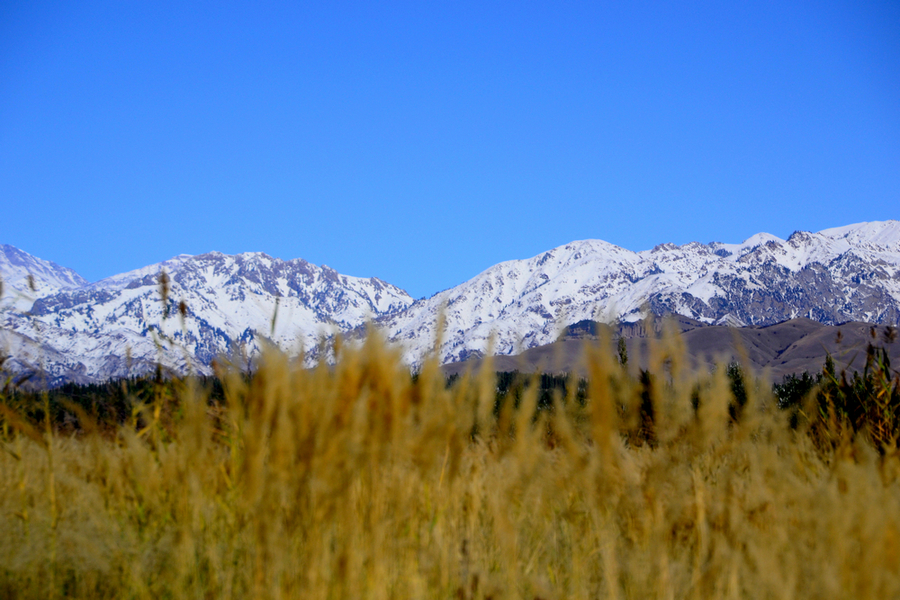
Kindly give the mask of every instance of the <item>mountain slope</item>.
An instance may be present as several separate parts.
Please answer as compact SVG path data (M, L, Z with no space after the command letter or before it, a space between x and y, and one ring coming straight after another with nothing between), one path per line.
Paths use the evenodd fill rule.
M766 373L772 382L781 382L785 374L820 373L828 355L833 358L838 373L860 371L865 367L867 345L884 346L896 373L900 364L900 343L886 326L874 326L865 323L851 322L840 325L826 325L803 317L767 326L752 326L740 328L704 324L686 319L675 325L681 329L685 364L694 369L712 369L715 365L735 361L759 375ZM494 357L491 369L498 371L584 373L584 343L598 343L598 335L566 335L558 341L529 349L518 355ZM649 368L649 341L642 329L631 324L622 324L615 328L609 327L605 334L610 342L625 337L630 366ZM483 359L445 364L442 368L447 375L480 370ZM591 323L598 329L607 326ZM614 343L609 350L615 352L617 347Z
M800 316L828 324L858 321L896 325L900 316L900 222L888 221L852 225L814 233L796 232L786 240L760 233L739 244L663 244L644 252L633 252L599 240L576 241L528 259L500 263L466 282L378 321L388 338L403 345L405 359L415 367L434 346L437 319L442 310L445 322L439 358L444 363L480 356L488 351L488 341L493 338L495 354L512 354L554 341L566 325L582 320L637 321L648 311L658 315L681 314L706 323L741 325L769 325Z
M576 241L527 259L499 263L461 285L414 303L403 290L375 278L350 277L299 259L284 261L261 253L185 255L90 284L71 271L8 246L0 246L0 271L6 284L0 315L2 349L13 355L6 365L18 371L42 371L52 383L66 380L93 381L150 371L158 361L177 372L209 372L211 359L237 349L252 355L267 339L292 353L315 347L322 337L339 331L363 336L362 324L371 316L389 339L403 346L405 360L415 369L434 346L438 316L443 311L445 326L441 333L440 361L446 363L484 355L492 338L495 354L508 355L555 341L566 326L580 321L639 322L648 311L658 315L680 314L706 324L766 326L802 316L828 325L852 321L896 325L900 319L900 222L889 221L857 224L812 233L795 231L786 241L762 232L739 244L663 244L647 251L633 252L599 240ZM169 276L167 300L162 302L159 275L164 270ZM34 292L28 282L29 272L34 280Z
M293 353L314 346L321 337L358 326L367 319L407 307L412 301L406 292L375 278L361 278L342 275L327 267L319 267L300 259L285 261L256 252L231 256L215 252L197 256L181 255L170 260L73 289L59 291L35 300L29 315L9 310L4 327L38 345L48 359L42 365L51 380L85 378L98 380L145 372L153 368L157 360L176 371L208 373L210 363L217 355L241 348L250 355L259 350L264 338ZM168 298L164 304L160 284L160 272L165 271L168 278Z
M3 291L0 295L0 309L28 311L35 299L63 290L79 288L89 283L74 271L52 262L37 258L10 245L0 244L0 274L3 280Z

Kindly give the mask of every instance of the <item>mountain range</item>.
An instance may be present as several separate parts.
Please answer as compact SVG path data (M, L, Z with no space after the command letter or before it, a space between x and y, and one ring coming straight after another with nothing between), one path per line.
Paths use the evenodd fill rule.
M896 326L900 317L900 221L861 223L814 233L796 231L786 241L769 234L757 234L740 244L711 243L663 244L647 251L635 252L598 240L575 241L528 259L499 263L460 285L413 304L404 311L380 317L377 322L391 339L403 344L406 361L415 366L434 346L438 314L442 314L445 325L439 352L442 364L482 356L492 339L494 353L506 356L555 341L567 325L588 319L609 323L640 321L649 313L686 315L702 323L734 326L769 325L802 316L827 325L855 321Z
M297 259L285 261L261 253L184 255L90 284L73 271L6 245L0 246L0 271L5 285L0 300L0 347L8 356L4 368L15 373L39 373L50 386L64 381L95 381L149 372L158 362L176 372L209 373L211 360L221 353L241 352L252 357L266 340L294 354L321 347L321 342L338 333L354 338L362 336L370 319L390 341L401 346L405 362L415 369L435 346L438 322L444 323L437 351L442 364L481 357L492 348L495 354L510 355L555 342L569 325L583 321L632 324L649 315L679 314L706 325L762 327L800 318L827 325L855 322L896 326L900 320L900 221L862 223L813 233L797 231L785 240L761 232L739 244L713 243L663 244L638 253L596 239L572 242L527 259L499 263L460 285L416 301L400 288L375 278L352 277ZM165 303L161 295L160 273L167 275Z
M210 363L217 355L241 352L251 356L260 350L264 339L294 353L315 347L322 339L350 329L381 314L396 312L413 303L407 292L378 279L352 277L299 259L284 261L258 252L231 256L216 252L195 256L182 255L166 261L92 283L76 280L70 285L69 271L8 246L1 246L0 262L6 287L2 298L4 315L0 340L9 355L7 369L16 372L39 372L51 384L66 381L88 382L141 374L155 369L157 362L174 371L210 374ZM7 278L5 266L14 256L19 271L31 270L37 291L29 289L26 277ZM167 296L164 302L159 275L166 272Z

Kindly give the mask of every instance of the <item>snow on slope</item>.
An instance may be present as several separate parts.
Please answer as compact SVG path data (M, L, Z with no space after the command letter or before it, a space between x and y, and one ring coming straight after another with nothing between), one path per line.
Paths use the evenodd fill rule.
M819 234L827 238L837 240L843 240L852 245L865 245L874 249L883 249L889 251L900 251L900 221L893 220L881 222L870 222L823 230Z
M40 345L57 357L43 365L52 378L73 378L81 372L89 379L97 380L150 371L158 360L175 371L208 373L211 359L240 347L251 355L268 339L291 353L315 346L321 337L358 326L367 319L408 306L413 301L404 291L378 279L345 276L327 267L318 267L300 259L285 261L256 252L232 256L215 252L197 256L181 255L170 260L96 282L36 299L29 316L7 313L4 327ZM158 275L165 269L170 281L167 305L162 302ZM183 317L178 307L183 301L185 309Z
M74 271L52 262L37 258L10 245L2 244L0 248L0 274L3 280L3 292L0 296L0 310L28 311L36 298L54 293L61 290L79 288L88 282ZM29 283L29 274L33 278Z
M438 313L444 310L445 323L439 351L442 363L484 354L493 335L495 353L510 354L555 340L565 326L584 319L637 321L647 313L677 313L710 323L766 325L803 315L827 324L856 320L895 325L900 323L900 222L890 221L856 224L813 233L795 232L786 240L762 232L739 244L665 244L637 253L597 240L576 241L524 260L507 261L494 266L461 285L414 303L404 291L380 280L351 277L299 260L283 261L261 253L185 255L90 284L71 271L7 246L0 247L0 273L13 295L0 304L0 349L14 354L10 363L20 370L43 370L50 381L93 381L149 371L159 361L177 371L208 372L211 358L240 346L252 354L267 338L290 352L313 348L324 334L355 331L371 316L390 338L403 346L405 359L415 367L434 346ZM163 268L171 278L168 306L161 303L158 276ZM34 273L37 292L21 292L28 273ZM183 320L177 306L182 300L186 308Z
M440 362L457 361L484 354L493 335L496 354L510 354L553 341L565 326L584 319L607 321L641 319L647 310L657 314L677 313L711 323L768 324L803 315L827 323L855 320L896 324L900 313L900 222L889 221L853 225L815 233L795 232L787 241L762 232L739 244L662 244L648 251L632 252L596 239L573 242L528 259L505 262L491 267L471 280L378 321L388 338L403 345L405 360L415 367L434 346L438 313L443 312L445 323L440 350Z

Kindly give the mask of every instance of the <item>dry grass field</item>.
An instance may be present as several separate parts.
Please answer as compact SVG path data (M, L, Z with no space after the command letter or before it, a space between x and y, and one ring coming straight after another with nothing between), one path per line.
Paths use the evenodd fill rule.
M516 397L499 401L490 368L448 383L435 361L411 378L396 353L372 335L362 348L341 347L335 366L303 370L276 349L265 353L252 377L227 364L218 365L225 400L211 402L208 390L188 379L165 384L122 425L103 424L72 404L77 427L59 429L49 420L29 419L4 396L0 416L0 598L430 598L451 599L900 598L900 460L896 446L847 427L809 403L793 428L765 385L747 384L747 404L736 407L724 366L712 374L686 369L680 337L671 334L652 344L650 366L644 377L623 368L607 344L585 345L586 396L577 398L574 384L539 411L537 386L525 383Z

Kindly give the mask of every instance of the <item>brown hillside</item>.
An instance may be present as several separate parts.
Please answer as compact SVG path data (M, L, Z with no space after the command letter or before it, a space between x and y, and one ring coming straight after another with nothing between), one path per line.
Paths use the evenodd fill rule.
M857 371L864 369L867 344L887 347L893 369L900 367L900 341L891 341L892 331L889 327L853 322L831 327L802 317L767 326L741 328L707 325L681 316L670 323L681 333L688 359L693 367L713 368L716 363L737 361L761 375L766 374L771 381L779 381L787 374L820 371L828 354L832 356L838 370ZM591 322L583 322L572 326L557 342L529 349L519 355L494 357L494 369L498 371L543 372L578 372L584 343L596 343L605 328L609 340L625 337L630 361L646 368L648 339L645 324L624 324L615 328ZM443 368L447 374L457 374L469 369L478 370L484 359L445 364ZM653 326L655 336L659 335L663 325Z

